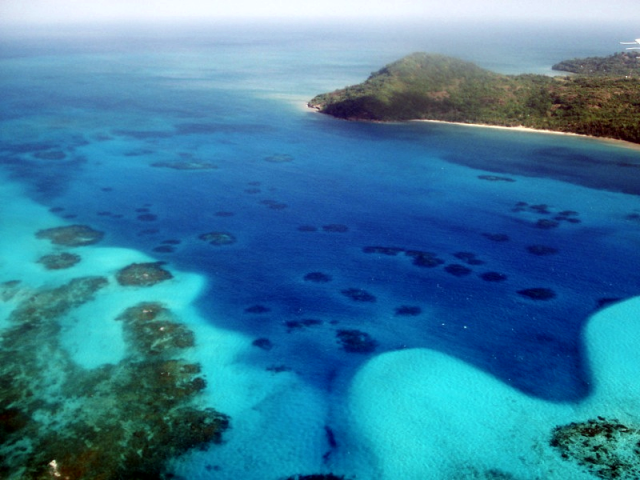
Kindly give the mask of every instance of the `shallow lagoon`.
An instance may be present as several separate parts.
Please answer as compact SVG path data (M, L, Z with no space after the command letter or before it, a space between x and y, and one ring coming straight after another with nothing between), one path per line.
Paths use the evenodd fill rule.
M455 478L511 476L521 478L593 478L547 446L554 426L601 416L639 425L636 394L627 381L633 373L598 376L611 345L637 336L638 302L623 303L588 321L600 309L639 294L640 158L636 151L590 139L418 123L386 125L340 122L304 109L304 101L319 92L362 80L368 73L410 50L434 48L463 56L478 54L412 30L379 47L369 28L356 33L335 29L331 41L318 29L225 29L129 33L56 38L5 39L2 82L6 95L2 126L3 230L0 282L21 281L20 289L3 295L1 326L10 332L16 312L32 293L64 286L72 279L100 274L110 281L96 296L51 317L60 336L54 347L62 366L92 372L131 358L131 343L116 317L141 302L160 302L194 333L195 346L161 353L199 363L207 387L188 396L192 404L229 414L231 428L222 433L223 444L193 451L171 466L183 478L285 478L296 474L333 473L356 478ZM46 270L38 259L65 250L35 236L40 229L72 224L88 225L106 234L97 245L69 248L82 260L68 269ZM560 53L552 41L534 60L483 50L484 66L506 70L545 68L549 57L579 56L583 43ZM148 288L118 286L115 274L129 264L162 261L174 278ZM471 454L478 445L504 437L505 428L520 441L502 456ZM633 363L632 353L624 349L619 363ZM629 324L622 332L606 323ZM591 322L597 334L583 336Z

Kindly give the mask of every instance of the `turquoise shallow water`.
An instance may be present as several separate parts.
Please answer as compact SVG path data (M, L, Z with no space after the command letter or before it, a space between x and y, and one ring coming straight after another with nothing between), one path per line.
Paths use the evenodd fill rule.
M341 122L309 111L303 105L314 94L359 81L385 63L415 49L455 54L503 72L545 72L550 63L574 56L612 53L611 33L604 27L588 39L563 26L541 40L534 25L520 28L519 41L538 41L539 48L525 55L506 40L515 38L514 27L496 27L491 34L456 26L428 30L415 26L386 31L391 41L381 41L382 26L197 26L186 29L126 29L3 38L1 76L3 99L0 167L12 206L1 219L6 239L0 282L21 280L40 290L87 274L110 274L130 262L163 261L166 269L195 276L148 296L173 306L196 333L195 350L187 356L201 364L209 385L201 401L231 416L226 443L184 459L172 468L186 478L275 478L330 471L359 478L396 478L400 470L386 466L386 449L367 446L372 434L360 433L362 419L388 404L362 406L362 395L381 374L366 362L384 353L423 348L448 355L496 383L481 383L489 391L499 384L534 402L573 406L594 396L594 382L582 332L589 317L603 307L640 293L640 158L637 151L591 139L423 123L383 125ZM77 367L91 369L126 358L126 338L112 323L82 322L90 310L108 318L146 297L144 291L119 297L114 294L62 317L61 348ZM39 229L62 224L85 224L105 233L104 239L76 267L54 272L29 264L21 274L14 256L33 262L48 251L32 238ZM420 478L451 478L443 466L412 459ZM235 242L216 246L198 237L211 231L233 236ZM176 162L216 167L196 170L174 169ZM392 407L389 422L402 424L407 418ZM5 325L16 300L13 296L4 308ZM412 446L410 432L401 440Z

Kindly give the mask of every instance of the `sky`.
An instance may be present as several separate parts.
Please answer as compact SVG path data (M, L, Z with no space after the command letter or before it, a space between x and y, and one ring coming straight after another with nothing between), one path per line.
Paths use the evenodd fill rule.
M603 21L611 22L619 19L628 23L630 17L636 16L640 21L640 8L637 0L616 0L609 2L602 0L376 0L0 0L0 17L4 23L53 23L95 20L115 21L176 18L274 17L351 17L355 18L368 17L389 18L394 17L454 19L547 19Z

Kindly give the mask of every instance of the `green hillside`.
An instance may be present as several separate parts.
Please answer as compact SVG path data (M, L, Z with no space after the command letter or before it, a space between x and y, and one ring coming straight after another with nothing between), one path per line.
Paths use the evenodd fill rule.
M340 118L352 120L395 121L423 119L508 126L520 126L614 138L640 143L640 78L621 74L574 75L566 77L551 77L543 75L502 75L481 68L472 63L445 56L422 53L415 53L388 65L372 75L363 83L314 97L308 104L321 112Z

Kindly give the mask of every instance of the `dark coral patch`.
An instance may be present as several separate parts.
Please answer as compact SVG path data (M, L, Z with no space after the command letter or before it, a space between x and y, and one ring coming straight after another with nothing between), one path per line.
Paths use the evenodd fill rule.
M246 314L247 313L256 314L261 314L266 313L270 311L270 308L257 304L259 305L255 305L248 307L244 310Z
M51 270L66 269L72 267L81 261L81 257L79 255L66 252L61 252L63 253L57 254L45 255L38 260L38 262L44 265L46 269Z
M24 472L23 478L72 478L76 479L165 478L166 462L194 448L220 441L222 432L228 427L229 418L211 409L198 409L194 400L206 386L198 365L171 357L174 352L180 355L193 344L193 334L158 304L145 303L129 309L119 317L126 346L126 357L120 362L89 369L74 363L60 342L61 322L69 312L91 300L109 282L101 277L77 278L55 289L34 292L13 311L1 340L0 359L4 405L9 407L0 411L0 434L4 440L1 473ZM49 395L53 384L59 397L65 399L65 414L61 415L61 404ZM55 418L55 429L42 428L41 418ZM47 361L39 361L43 351L47 353ZM25 443L36 448L24 448Z
M304 319L300 320L293 320L284 322L284 324L287 328L287 331L290 332L295 330L299 330L305 328L322 325L320 324L324 323L320 320L314 319Z
M533 300L539 300L544 301L552 299L556 297L556 293L552 290L548 288L531 288L529 289L524 289L517 292L519 295L527 297Z
M358 330L339 330L336 334L338 342L344 350L350 353L370 353L374 351L378 344L369 334Z
M488 272L484 272L479 275L482 280L489 282L499 282L507 280L507 275L497 272L490 271Z
M546 204L536 204L538 205L533 205L529 206L529 209L539 214L541 214L545 215L550 214L549 206Z
M559 451L560 455L566 460L575 462L586 471L602 479L612 479L631 480L640 478L640 427L636 425L623 424L616 419L608 419L600 416L595 419L554 427L549 445Z
M266 350L271 350L273 347L273 343L267 338L258 338L252 342L252 345L261 349Z
M332 277L329 275L322 272L310 272L304 276L304 280L307 281L319 283L326 283L331 281Z
M236 242L235 236L230 233L226 232L218 231L214 231L202 234L198 238L207 242L212 245L219 246L224 245L228 245L232 244Z
M435 254L430 252L416 251L406 251L405 255L413 257L413 264L420 267L432 268L436 267L445 263L442 259L438 258Z
M40 239L49 239L53 244L66 246L70 247L83 246L94 244L100 241L104 236L103 232L95 230L88 226L84 225L71 225L41 230L36 233L36 237Z
M322 230L326 232L337 233L343 233L348 231L349 230L347 226L342 224L330 224L322 226Z
M549 246L541 245L531 245L527 247L527 251L533 255L542 256L556 254L558 251L558 249Z
M411 306L404 305L397 307L395 310L395 315L398 316L417 316L421 314L422 312L421 308L417 306Z
M341 291L341 293L349 298L354 301L361 302L376 302L376 297L368 292L362 289L354 288L350 288Z
M147 263L134 263L118 271L116 275L116 279L120 285L127 286L138 286L149 287L166 280L173 278L171 273L163 268L164 262L151 262Z
M448 273L455 276L460 277L468 275L473 271L471 269L463 265L457 264L450 264L443 268Z
M555 228L559 226L559 222L554 220L544 219L539 219L535 224L536 227L542 229L551 229Z

